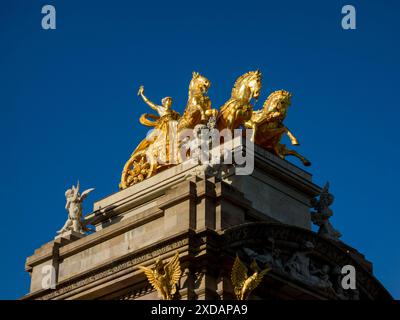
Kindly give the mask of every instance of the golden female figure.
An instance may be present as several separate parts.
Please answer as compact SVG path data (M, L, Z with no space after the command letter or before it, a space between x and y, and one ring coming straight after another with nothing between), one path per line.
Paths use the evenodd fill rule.
M171 148L175 141L171 137L175 136L177 122L180 117L179 113L171 109L172 103L172 97L166 97L162 99L162 105L157 105L150 101L144 94L144 87L140 86L138 95L141 96L145 103L158 113L158 115L150 114L143 114L140 118L140 123L146 126L155 128L137 147L124 167L121 178L120 188L124 189L153 175L162 168L169 166L171 158Z

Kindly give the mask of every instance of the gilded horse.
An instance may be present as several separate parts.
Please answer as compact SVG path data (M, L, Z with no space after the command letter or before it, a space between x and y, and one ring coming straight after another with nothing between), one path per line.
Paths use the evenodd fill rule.
M251 71L244 74L237 79L232 90L230 99L220 108L220 112L217 119L217 126L219 130L225 129L226 128L232 130L238 128L251 118L253 109L253 107L250 102L253 98L257 100L259 96L261 88L261 80L262 74L258 69L257 71Z
M281 89L270 94L266 101L265 101L261 110L253 111L250 119L245 122L245 127L253 130L251 140L277 155L283 159L288 155L294 156L300 159L305 166L309 166L311 164L309 161L294 150L287 149L286 145L280 143L281 139L284 134L287 134L293 146L294 145L299 145L298 141L294 135L290 131L287 127L283 125L283 121L286 117L288 108L291 104L291 94L287 91Z
M192 129L199 124L203 124L207 123L208 119L212 116L216 117L219 111L215 109L211 109L211 101L207 94L208 90L212 83L205 77L196 72L192 72L192 78L189 85L188 98L187 104L184 112L183 116L179 119L177 127L178 133L186 129Z

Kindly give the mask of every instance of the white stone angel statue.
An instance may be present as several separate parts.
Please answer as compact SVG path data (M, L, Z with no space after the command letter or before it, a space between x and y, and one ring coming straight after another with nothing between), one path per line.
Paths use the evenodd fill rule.
M88 230L85 223L82 219L82 203L84 199L88 196L88 194L94 190L94 188L86 189L81 195L79 192L80 185L78 180L77 187L73 186L65 192L66 200L66 204L65 208L68 212L68 218L63 227L56 233L61 234L71 230L78 233L85 234Z

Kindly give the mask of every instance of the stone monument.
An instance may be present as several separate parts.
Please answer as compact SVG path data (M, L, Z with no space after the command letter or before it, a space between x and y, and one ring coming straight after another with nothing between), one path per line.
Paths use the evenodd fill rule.
M164 98L161 105L156 105L145 96L143 86L138 93L148 105L159 113L142 115L139 122L154 129L135 149L123 168L119 191L94 203L93 210L83 218L84 224L92 225L95 231L82 237L64 234L38 248L26 261L26 269L31 275L30 292L21 299L114 299L125 300L148 299L278 299L391 300L391 296L372 273L372 265L361 253L339 240L339 234L328 221L333 212L328 208L333 200L328 191L313 183L311 174L286 160L285 156L294 155L305 165L310 165L310 161L281 143L282 136L287 133L293 146L299 142L283 123L291 101L291 94L283 89L272 93L265 102L261 110L253 111L252 100L259 98L261 87L261 71L251 71L236 79L230 99L218 110L212 108L207 92L212 82L195 71L190 82L188 102L182 116L171 109L172 98ZM344 274L340 271L347 264L356 269L356 289L344 289L342 283ZM53 270L53 286L44 286L44 267ZM244 282L253 275L257 285L247 289ZM312 222L320 226L319 232L311 231ZM202 156L213 155L206 162L198 161ZM232 279L240 279L240 285L233 283Z

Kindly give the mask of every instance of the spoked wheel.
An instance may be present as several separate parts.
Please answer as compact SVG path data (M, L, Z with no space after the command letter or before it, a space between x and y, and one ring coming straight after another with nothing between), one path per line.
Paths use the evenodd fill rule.
M141 152L136 154L129 159L125 165L122 174L121 178L120 189L124 189L145 179L152 175L154 171L154 166L157 164L151 164L147 161L146 152Z

